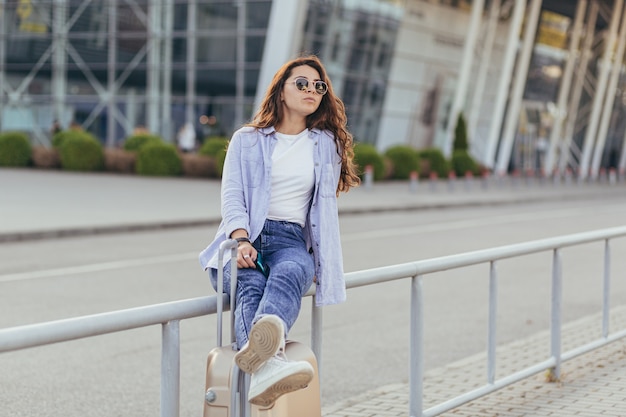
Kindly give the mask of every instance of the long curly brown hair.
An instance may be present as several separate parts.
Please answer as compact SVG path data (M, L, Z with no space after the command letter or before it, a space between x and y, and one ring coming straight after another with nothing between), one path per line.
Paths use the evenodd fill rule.
M323 97L317 110L306 118L306 124L309 129L315 128L332 132L334 136L338 154L341 156L342 164L340 177L337 190L337 196L341 192L348 192L350 188L361 184L354 161L353 138L347 128L347 118L343 102L335 94L330 80L319 58L313 55L309 55L294 59L284 64L275 74L258 111L253 119L247 126L258 128L265 128L280 125L284 116L282 103L280 98L286 81L291 75L294 68L302 66L309 66L315 69L320 75L320 79L328 84L328 91Z

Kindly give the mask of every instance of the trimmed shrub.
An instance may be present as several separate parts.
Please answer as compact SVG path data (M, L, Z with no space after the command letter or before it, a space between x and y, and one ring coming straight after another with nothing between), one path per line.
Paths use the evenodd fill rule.
M152 176L177 176L182 174L182 164L176 148L173 144L159 143L150 143L141 147L137 154L136 167L136 173L141 175Z
M145 146L149 144L159 144L163 143L162 139L158 136L147 133L146 134L140 133L142 134L136 134L129 137L124 141L123 149L127 151L136 152Z
M32 159L34 167L38 168L49 169L53 169L60 168L60 158L59 154L58 149L54 148L50 148L42 146L35 146L32 150Z
M58 132L53 135L52 140L52 144L53 148L60 149L60 148L67 138L76 137L80 137L86 132L80 129L69 129L63 130Z
M371 165L373 169L373 179L377 181L385 178L385 164L384 159L373 145L364 143L356 142L354 148L354 161L357 166L361 179L363 179L366 165Z
M455 127L453 147L453 150L463 150L468 151L468 143L466 122L463 113L459 113L456 126Z
M386 150L384 156L391 162L392 168L391 179L400 179L404 180L410 178L410 173L414 171L419 172L419 159L415 150L415 149L407 145L396 145Z
M436 173L439 178L447 178L449 170L449 163L445 158L441 150L437 148L425 148L416 152L420 160L420 165L422 168L420 172L420 177L424 178L428 178L432 172Z
M461 177L465 176L467 172L471 172L474 176L480 174L479 166L471 156L466 150L454 150L451 160L451 166L457 177Z
M215 171L217 177L221 177L223 171L223 167L226 155L229 139L224 137L214 136L212 137L208 137L200 148L198 153L201 155L209 156L213 158L215 162Z
M126 151L122 149L108 148L104 150L105 164L105 170L111 172L116 172L130 174L135 172L135 164L137 156L135 152Z
M198 152L199 154L204 155L216 157L223 152L225 152L228 146L229 139L225 137L214 136L212 137L207 137Z
M215 158L208 156L188 153L184 153L179 155L181 159L183 176L192 177L214 178L219 176L216 170L216 162Z
M6 132L1 134L0 135L0 166L9 167L23 167L28 165L31 159L32 152L32 148L27 134L20 132Z
M60 146L59 151L61 166L64 170L77 171L95 171L102 170L104 166L104 153L102 145L94 136L87 132L83 131L73 131L71 135L66 136L63 140Z

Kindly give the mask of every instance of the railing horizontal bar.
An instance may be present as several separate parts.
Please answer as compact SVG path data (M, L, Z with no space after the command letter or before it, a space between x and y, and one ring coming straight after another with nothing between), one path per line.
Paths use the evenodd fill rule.
M572 359L583 354L593 351L593 350L623 338L626 337L626 329L617 332L609 335L605 338L598 339L585 345L579 347L568 351L562 354L561 356L564 361L567 360Z
M399 279L473 265L509 258L547 251L565 247L594 242L600 240L626 236L626 227L617 227L602 230L586 232L510 245L436 258L355 272L345 274L346 288L352 288Z
M547 360L536 364L530 367L498 380L492 384L488 384L442 403L428 409L423 412L423 417L431 417L436 416L453 409L468 402L476 399L505 387L509 385L522 380L554 366L556 362L553 357Z
M134 308L98 314L22 326L3 329L0 329L0 352L5 352L99 335L165 323L172 320L182 320L216 313L217 296L202 297ZM225 306L229 301L225 295Z
M0 352L71 340L162 323L172 320L180 320L210 314L216 312L216 297L212 296L141 307L125 310L5 329L0 329ZM352 288L461 267L527 254L615 237L626 236L626 227L613 228L587 232L511 245L397 265L347 273L345 277L347 288ZM316 289L313 285L306 295L311 297Z

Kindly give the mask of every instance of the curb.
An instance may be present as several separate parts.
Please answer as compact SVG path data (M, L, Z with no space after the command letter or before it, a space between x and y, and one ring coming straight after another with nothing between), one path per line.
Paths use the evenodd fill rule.
M123 233L212 226L219 225L221 217L210 217L203 219L180 220L145 223L119 224L86 227L68 228L15 232L0 233L0 243L16 242L96 235L119 234ZM570 194L566 193L556 193L549 195L538 195L532 196L524 195L520 197L500 196L486 196L472 200L465 200L461 199L454 201L426 202L399 204L393 205L367 206L339 208L339 215L344 216L391 212L402 212L436 210L465 207L503 206L542 201L571 201L584 200L590 197L589 193Z

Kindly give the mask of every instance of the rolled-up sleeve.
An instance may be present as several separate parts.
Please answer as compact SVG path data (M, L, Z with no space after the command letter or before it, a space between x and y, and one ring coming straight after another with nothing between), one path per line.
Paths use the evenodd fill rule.
M241 161L241 135L238 131L230 141L225 160L222 176L221 203L221 212L224 224L224 229L225 237L228 238L234 230L241 229L249 230L249 216L247 212L245 201L245 191L242 179L243 173Z

